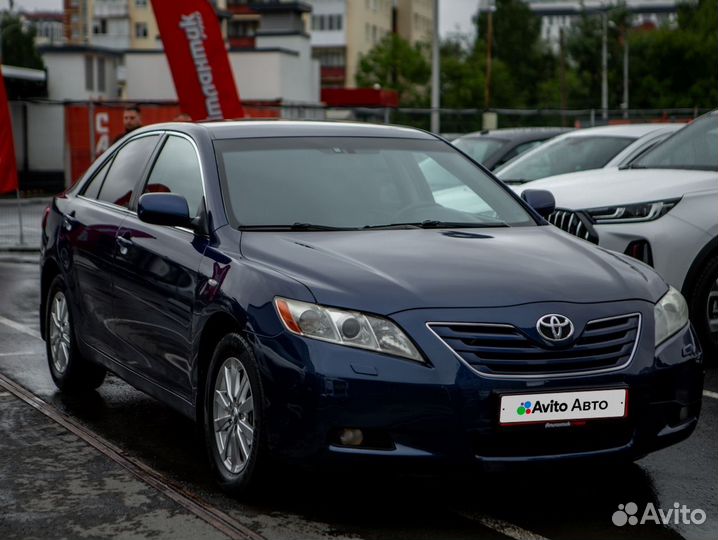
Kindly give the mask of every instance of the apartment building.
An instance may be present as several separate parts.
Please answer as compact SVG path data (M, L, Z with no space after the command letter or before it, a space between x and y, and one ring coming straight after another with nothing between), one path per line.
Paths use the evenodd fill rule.
M356 72L362 55L368 53L383 37L392 32L396 32L412 43L431 41L434 16L433 7L433 0L306 0L312 6L311 27L311 39L313 56L320 61L322 77L322 87L356 87Z

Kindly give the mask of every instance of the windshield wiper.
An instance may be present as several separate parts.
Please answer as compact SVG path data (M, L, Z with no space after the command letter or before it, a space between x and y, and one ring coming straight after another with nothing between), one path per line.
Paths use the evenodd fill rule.
M348 231L357 230L357 228L351 227L338 227L316 224L297 222L291 225L240 225L238 230L267 231Z
M499 179L503 182L508 185L519 185L524 184L530 182L530 180L524 179Z
M429 229L450 228L476 228L499 227L510 227L507 223L499 221L483 222L455 222L435 220L425 220L421 222L393 223L391 224L366 226L362 229L384 229L415 228Z

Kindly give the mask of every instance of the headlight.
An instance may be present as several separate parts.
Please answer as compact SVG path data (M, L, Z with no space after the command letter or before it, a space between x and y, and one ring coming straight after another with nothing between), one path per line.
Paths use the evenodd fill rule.
M588 209L586 211L597 224L610 223L621 223L644 222L655 220L661 217L671 210L681 199L666 200L617 206Z
M341 310L277 297L274 301L278 313L286 329L298 335L352 347L360 348L402 357L425 363L423 358L408 337L393 323L386 319L357 312Z
M655 345L658 346L672 336L687 324L689 319L687 303L681 293L671 286L669 290L654 307L655 331Z

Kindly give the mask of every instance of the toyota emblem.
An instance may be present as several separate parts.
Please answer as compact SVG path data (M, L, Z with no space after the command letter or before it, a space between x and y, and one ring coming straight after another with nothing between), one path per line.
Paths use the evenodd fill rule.
M547 314L539 319L536 326L538 333L546 340L554 342L564 341L570 338L574 332L574 327L572 321L565 316L557 314Z

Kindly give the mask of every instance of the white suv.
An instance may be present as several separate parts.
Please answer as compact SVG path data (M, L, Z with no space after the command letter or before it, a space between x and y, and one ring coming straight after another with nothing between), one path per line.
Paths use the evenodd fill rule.
M669 283L683 292L689 302L692 320L706 350L706 358L715 358L718 351L718 110L701 117L647 152L624 169L610 168L556 176L535 181L528 185L514 188L519 192L530 189L544 189L552 192L556 200L556 211L548 218L551 223L570 233L614 251L628 254L654 267Z

